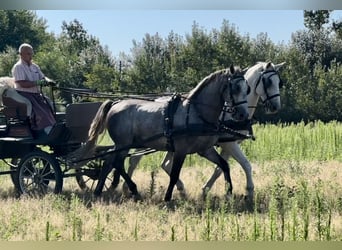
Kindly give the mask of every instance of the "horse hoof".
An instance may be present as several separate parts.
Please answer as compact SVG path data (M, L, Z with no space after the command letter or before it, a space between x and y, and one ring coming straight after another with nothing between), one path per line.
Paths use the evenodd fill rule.
M233 197L233 196L232 192L228 192L225 196L226 200L228 201L232 199Z
M209 192L209 188L204 188L206 187L202 188L202 200L206 200L207 197Z
M142 201L143 200L141 195L138 193L134 195L133 194L133 199L135 202Z
M101 197L101 193L103 193L95 190L93 193L94 198L98 198Z
M129 187L125 186L127 187L123 186L122 191L124 196L128 197L132 194L131 193L128 188Z
M187 199L187 194L185 190L179 190L179 192L181 199Z

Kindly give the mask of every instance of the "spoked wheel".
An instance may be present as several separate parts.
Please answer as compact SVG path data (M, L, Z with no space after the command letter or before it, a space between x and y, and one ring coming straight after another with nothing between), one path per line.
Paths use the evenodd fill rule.
M97 159L86 163L88 164L83 167L75 170L76 172L76 180L79 186L82 190L87 191L93 192L97 186L98 180L103 164L104 161L101 159ZM103 192L104 191L110 191L114 190L116 186L113 186L113 171L111 171L111 173L107 176L104 188Z
M41 196L45 195L49 193L54 193L56 194L62 192L63 180L63 176L58 161L48 153L41 151L35 151L30 153L23 157L19 163L17 173L17 179L19 191L22 194L27 194L30 196Z

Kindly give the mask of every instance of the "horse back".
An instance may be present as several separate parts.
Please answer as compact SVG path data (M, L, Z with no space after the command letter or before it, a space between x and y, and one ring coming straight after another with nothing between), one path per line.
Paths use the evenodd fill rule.
M138 144L152 137L160 134L162 135L164 131L164 114L167 103L132 99L128 99L119 102L113 105L107 116L107 128L110 135L116 144L128 145L133 144Z

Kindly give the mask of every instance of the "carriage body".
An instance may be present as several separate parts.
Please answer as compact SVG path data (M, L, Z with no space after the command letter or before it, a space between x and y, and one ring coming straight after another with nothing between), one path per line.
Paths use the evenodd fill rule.
M2 114L2 123L0 126L0 159L11 158L20 158L24 155L31 152L38 147L49 147L56 157L62 157L69 153L68 146L80 144L86 140L88 131L92 120L102 102L89 102L87 103L78 103L70 104L66 107L66 111L62 113L56 114L57 122L48 136L41 138L37 138L33 137L28 124L25 120L13 117L7 117Z
M47 137L36 137L30 128L28 115L31 111L30 103L19 96L13 88L9 88L2 91L0 99L1 103L0 110L0 160L9 166L9 170L3 166L0 171L0 175L10 175L15 188L20 194L25 193L35 194L57 193L61 192L63 184L63 178L67 177L76 176L77 180L83 182L82 175L86 174L91 175L93 179L96 179L98 165L103 163L102 159L96 159L99 163L94 167L90 170L86 162L85 166L86 170L81 168L76 171L69 165L67 160L68 154L78 149L87 138L90 125L101 103L102 102L94 102L72 103L67 105L64 112L54 112L57 122Z

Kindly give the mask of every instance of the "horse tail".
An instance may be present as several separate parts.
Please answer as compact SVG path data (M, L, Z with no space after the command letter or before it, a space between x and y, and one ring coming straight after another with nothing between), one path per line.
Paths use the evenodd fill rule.
M87 157L88 157L93 154L95 150L95 146L99 135L104 132L105 126L105 120L109 111L112 106L114 102L110 100L107 100L101 105L94 118L90 126L90 128L88 134L88 138L85 144L81 147L75 151L69 154L69 158L70 158L72 162L80 162L78 163L70 163L73 164L75 168L82 164L81 160L86 156Z
M105 128L105 120L109 111L111 108L114 102L110 100L106 100L100 107L93 120L90 127L88 134L88 141L87 143L93 142L95 143L99 135L103 133Z

